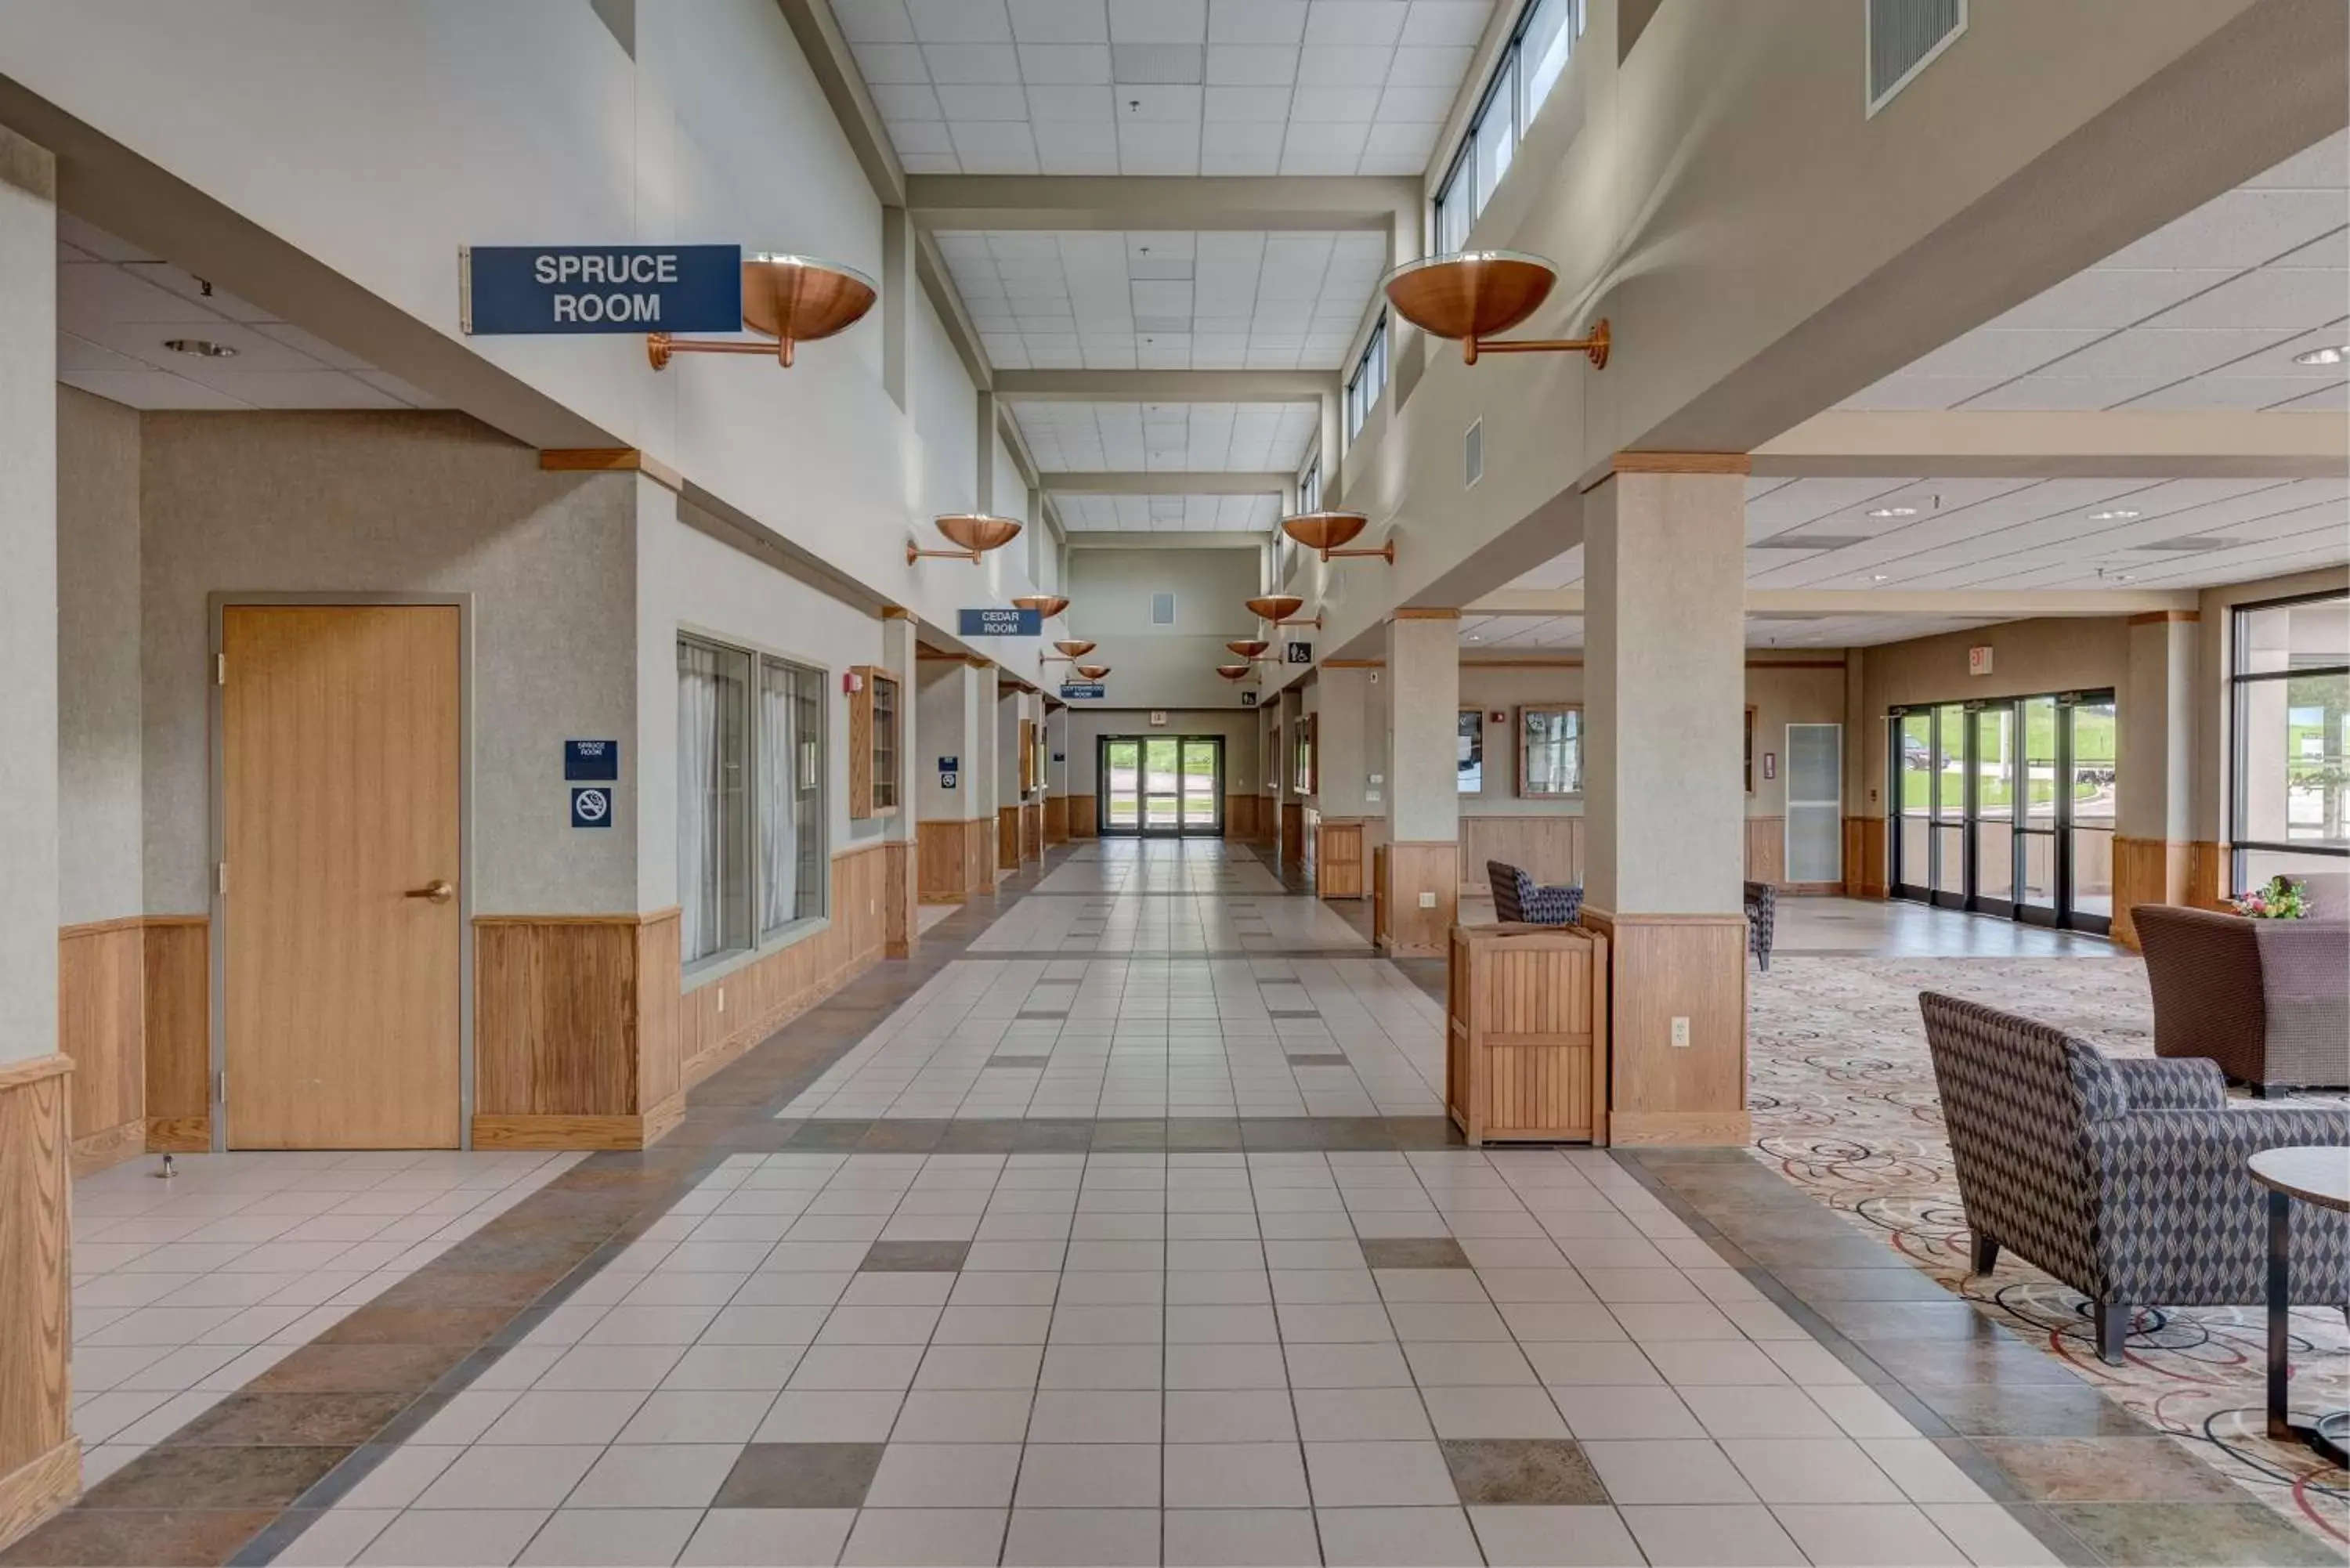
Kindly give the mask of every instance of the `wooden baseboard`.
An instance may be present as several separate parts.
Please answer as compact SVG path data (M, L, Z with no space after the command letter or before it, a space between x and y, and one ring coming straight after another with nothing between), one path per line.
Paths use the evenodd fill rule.
M1613 1144L1677 1145L1708 1147L1742 1146L1752 1142L1751 1116L1746 1112L1631 1112L1617 1109L1610 1114L1608 1140Z
M473 1140L475 1149L538 1150L633 1150L647 1147L649 1117L631 1115L590 1116L532 1115L476 1115L473 1119Z
M146 1148L154 1153L209 1152L212 1142L209 1117L150 1116L146 1123Z
M102 1170L146 1151L149 1122L144 1116L74 1137L71 1143L72 1170L76 1179Z
M78 1437L70 1437L0 1479L0 1548L4 1548L78 1496L81 1490L81 1444Z
M920 895L919 902L925 905L951 906L961 905L967 901L967 896L961 893L926 892Z

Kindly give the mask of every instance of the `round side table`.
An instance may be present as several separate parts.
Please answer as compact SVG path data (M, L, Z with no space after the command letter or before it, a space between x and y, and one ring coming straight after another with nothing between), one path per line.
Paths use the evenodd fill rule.
M2305 1427L2291 1421L2287 1386L2291 1302L2289 1271L2292 1203L2300 1200L2350 1213L2350 1148L2333 1147L2288 1147L2260 1151L2250 1158L2247 1168L2253 1179L2267 1189L2268 1222L2266 1301L2268 1319L2267 1373L2267 1433L2273 1439L2301 1441L2336 1466L2350 1466L2350 1410L2330 1411Z

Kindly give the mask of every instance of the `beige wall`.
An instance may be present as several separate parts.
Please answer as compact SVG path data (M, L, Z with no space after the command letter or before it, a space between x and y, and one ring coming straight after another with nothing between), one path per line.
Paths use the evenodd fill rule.
M136 410L61 386L57 389L59 922L68 925L137 915L142 911L140 538L140 416Z
M1256 636L1258 624L1243 607L1244 600L1258 594L1259 556L1255 550L1211 548L1169 549L1080 548L1072 552L1069 622L1071 636L1090 639L1192 638L1235 639ZM1176 594L1176 622L1170 628L1151 625L1151 595L1161 592Z
M1464 659L1461 668L1461 703L1485 711L1484 788L1479 794L1460 796L1463 816L1526 816L1583 814L1583 798L1522 798L1516 794L1518 709L1530 704L1583 702L1586 673L1579 663L1532 667L1494 665ZM1844 722L1844 670L1840 667L1772 669L1768 661L1749 661L1745 671L1746 701L1757 708L1754 792L1746 798L1746 815L1771 816L1783 814L1784 778L1762 778L1762 753L1777 753L1783 767L1784 728L1790 722ZM1825 666L1825 660L1812 658L1802 663Z
M1887 733L1884 720L1889 707L2112 688L2116 693L2117 729L2126 733L2130 630L2123 616L2025 620L1865 649L1860 711L1847 718L1847 756L1861 760L1857 791L1847 790L1847 815L1885 815ZM1968 674L1968 649L1986 645L1993 649L1993 673L1983 678ZM2131 785L2125 776L2119 789L2126 796Z
M332 413L159 413L143 416L142 664L146 904L151 913L199 913L209 908L210 593L226 592L471 594L473 607L472 907L476 913L627 912L638 909L635 812L641 758L625 744L615 831L586 834L569 828L559 743L567 737L633 737L636 713L635 476L542 473L535 453L459 415Z

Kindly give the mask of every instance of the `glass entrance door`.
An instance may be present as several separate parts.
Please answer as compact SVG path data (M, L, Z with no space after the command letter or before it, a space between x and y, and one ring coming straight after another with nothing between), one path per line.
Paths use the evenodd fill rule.
M1901 711L1891 716L1888 731L1898 786L1892 877L1895 897L2102 934L2110 929L2117 755L2115 699L2110 692L1999 700Z
M1219 736L1102 736L1097 750L1097 831L1104 836L1221 835L1222 828L1222 740Z

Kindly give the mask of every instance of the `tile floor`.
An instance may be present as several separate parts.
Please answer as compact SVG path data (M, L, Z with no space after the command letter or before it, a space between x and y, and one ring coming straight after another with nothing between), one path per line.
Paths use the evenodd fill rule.
M76 1182L73 1228L74 1424L85 1446L85 1485L101 1480L584 1158L578 1154L393 1152L178 1156L172 1179L159 1179L160 1157L140 1158Z
M1373 959L1181 959L960 960L944 968L779 1114L790 1117L864 1118L1439 1116L1441 1112L1441 1009L1391 965Z
M733 1155L374 1469L276 1559L283 1563L2028 1563L2056 1560L1968 1477L1604 1153L1540 1150L1491 1154Z

